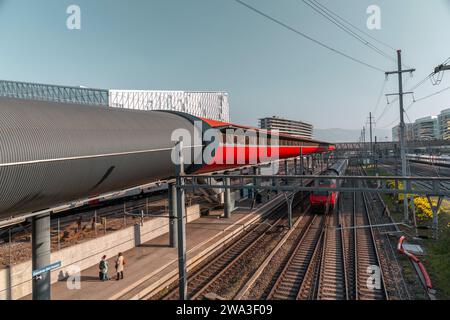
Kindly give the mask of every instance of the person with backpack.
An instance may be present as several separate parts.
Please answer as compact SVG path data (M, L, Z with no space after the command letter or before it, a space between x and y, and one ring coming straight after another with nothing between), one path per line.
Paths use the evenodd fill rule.
M126 263L124 257L122 253L119 253L115 263L115 266L117 275L116 280L124 279L124 273L123 275L124 270L124 266Z
M109 280L108 275L108 261L106 260L107 256L105 255L104 255L101 260L99 264L99 276L100 280L105 281Z

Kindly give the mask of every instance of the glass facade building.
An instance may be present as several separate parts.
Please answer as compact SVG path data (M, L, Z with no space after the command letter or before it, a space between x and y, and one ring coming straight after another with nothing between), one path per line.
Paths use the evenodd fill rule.
M143 110L165 110L185 112L193 115L219 121L230 122L228 95L226 92L211 92L177 91L125 90L91 89L93 88L76 87L20 82L0 80L0 96L6 97L67 103L105 106L130 109Z

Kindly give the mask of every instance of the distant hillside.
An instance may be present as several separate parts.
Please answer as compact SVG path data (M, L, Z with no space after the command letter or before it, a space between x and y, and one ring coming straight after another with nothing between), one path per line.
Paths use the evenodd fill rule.
M336 128L334 129L314 129L314 139L321 140L331 142L357 142L359 139L362 130L352 129L342 129ZM373 135L378 137L377 138L378 141L386 141L386 136L389 142L391 140L391 130L385 129L374 129ZM367 141L369 141L369 134L367 134Z

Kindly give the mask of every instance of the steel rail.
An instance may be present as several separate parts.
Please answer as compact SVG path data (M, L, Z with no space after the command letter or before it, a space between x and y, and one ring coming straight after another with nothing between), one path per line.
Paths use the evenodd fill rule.
M348 292L346 274L344 249L342 231L335 228L334 223L340 224L340 214L333 212L327 217L327 221L324 233L323 247L321 257L319 273L318 286L316 298L319 299L343 299L348 300Z
M190 299L195 299L205 292L211 284L217 280L235 264L240 259L246 254L261 240L265 237L267 232L280 225L278 224L288 217L283 216L276 219L275 223L263 224L256 225L245 233L242 237L235 241L222 252L217 255L211 260L197 270L191 275L188 276L188 287L191 289L188 295ZM266 218L265 221L269 220L278 215L284 206L284 203L280 203ZM172 299L178 294L178 288L174 288L161 299L165 300ZM305 196L296 201L295 207L301 202L305 200L307 196ZM215 269L210 277L204 275L205 272L209 272ZM197 278L201 280L199 284L194 283ZM261 227L262 231L258 231L256 230ZM230 257L226 258L228 254Z
M343 271L345 290L345 300L349 300L349 288L348 279L347 264L345 250L344 232L342 229L339 231L341 244L341 252L343 263ZM339 198L338 207L338 224L340 228L343 224L342 216L340 211L341 205L341 198Z
M312 259L320 241L324 222L324 216L320 215L315 215L308 225L306 226L305 231L299 240L289 259L282 270L271 290L267 298L268 299L288 298L291 297L295 299L299 294L301 285L307 272L307 269ZM295 277L294 281L288 281L290 286L292 287L293 292L287 292L284 290L278 294L278 289L281 289L283 283L287 277L288 273L295 263L295 259L300 259L303 264L306 262L307 266L304 265L296 266ZM309 242L310 246L306 252L303 246L305 242ZM319 228L313 228L312 226L316 225L317 219L319 224Z

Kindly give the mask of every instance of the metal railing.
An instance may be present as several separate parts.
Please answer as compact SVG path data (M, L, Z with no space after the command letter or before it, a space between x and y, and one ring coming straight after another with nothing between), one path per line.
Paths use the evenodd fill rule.
M394 194L415 194L429 196L441 196L446 197L450 196L450 190L445 187L442 183L450 183L450 177L434 177L412 176L407 177L395 176L333 176L332 179L336 181L336 187L323 187L319 186L319 181L324 179L324 175L181 175L181 183L177 187L185 189L207 188L212 189L216 188L231 189L258 189L276 191L325 191L332 192L336 191L343 192L372 192ZM386 185L388 181L404 183L405 189L388 188ZM343 187L339 185L343 181L357 181L356 187ZM230 178L233 183L227 185L213 183L213 181L225 179ZM243 179L253 179L255 185L250 185ZM375 186L365 185L361 182L371 182L375 182ZM305 180L311 180L314 182L310 185L305 185ZM424 181L427 184L417 184ZM198 179L202 179L202 183L199 183Z
M21 82L0 80L0 96L13 98L35 100L80 104L109 106L109 99L108 90L77 87L72 87L53 85Z

